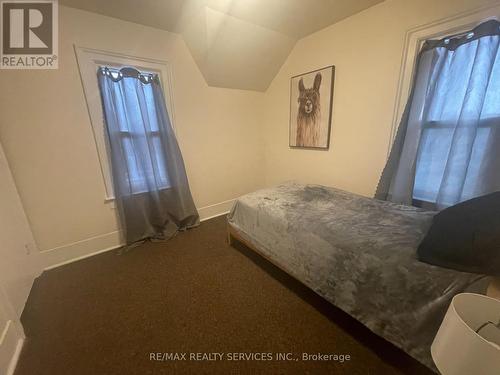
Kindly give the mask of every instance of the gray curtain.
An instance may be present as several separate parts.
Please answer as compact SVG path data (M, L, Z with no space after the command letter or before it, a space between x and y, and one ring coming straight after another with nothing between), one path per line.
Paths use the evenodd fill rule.
M500 190L500 56L498 52L500 39L500 23L495 20L490 20L463 34L445 39L426 41L419 55L411 94L397 133L388 161L380 179L375 198L410 205L415 202L421 202L440 209L474 197Z
M169 119L162 89L158 75L142 73L132 68L123 68L119 70L101 66L98 71L98 80L104 109L108 146L111 164L114 192L119 215L127 244L146 239L168 239L179 231L198 225L199 217L192 199L181 153Z

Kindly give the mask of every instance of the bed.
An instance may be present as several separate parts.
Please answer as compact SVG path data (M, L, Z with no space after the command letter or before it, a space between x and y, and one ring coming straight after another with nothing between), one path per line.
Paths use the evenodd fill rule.
M484 276L445 269L420 262L416 258L416 248L430 226L434 212L364 197L333 188L316 185L306 185L290 182L272 188L260 190L237 199L228 217L228 232L230 240L236 238L340 309L354 317L375 333L394 344L425 365L435 370L430 354L430 346L452 297L463 291L482 292L486 289L488 280Z

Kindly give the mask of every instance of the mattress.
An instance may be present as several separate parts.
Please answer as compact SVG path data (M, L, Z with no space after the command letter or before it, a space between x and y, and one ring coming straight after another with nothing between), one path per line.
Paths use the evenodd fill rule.
M451 299L455 294L467 291L482 292L486 289L487 281L483 276L446 269L419 262L416 257L416 249L429 227L435 212L368 198L333 188L316 185L304 185L292 182L245 195L236 201L228 217L228 222L243 239L256 247L264 256L327 300L358 320L375 333L381 336L427 366L435 370L430 353L430 347Z

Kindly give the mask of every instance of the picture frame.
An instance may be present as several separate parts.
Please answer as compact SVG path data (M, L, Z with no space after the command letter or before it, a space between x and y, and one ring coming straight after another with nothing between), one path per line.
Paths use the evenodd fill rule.
M331 126L333 107L333 95L335 72L335 65L325 67L304 73L291 77L290 84L289 146L291 148L328 150L330 145Z

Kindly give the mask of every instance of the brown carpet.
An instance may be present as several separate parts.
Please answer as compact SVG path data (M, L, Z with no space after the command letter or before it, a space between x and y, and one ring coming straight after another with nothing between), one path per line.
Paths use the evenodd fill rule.
M200 227L181 234L166 243L148 243L121 255L115 250L46 272L36 281L22 317L27 337L15 374L19 375L206 374L392 374L433 374L429 370L340 311L242 245L232 248L226 242L224 216L202 223ZM150 361L150 352L191 353L223 352L226 357L224 361L189 361L166 361ZM297 360L285 361L227 360L228 356L236 357L233 353L262 353L292 353ZM343 363L332 361L302 361L300 356L304 353L328 353L350 355L350 360Z

